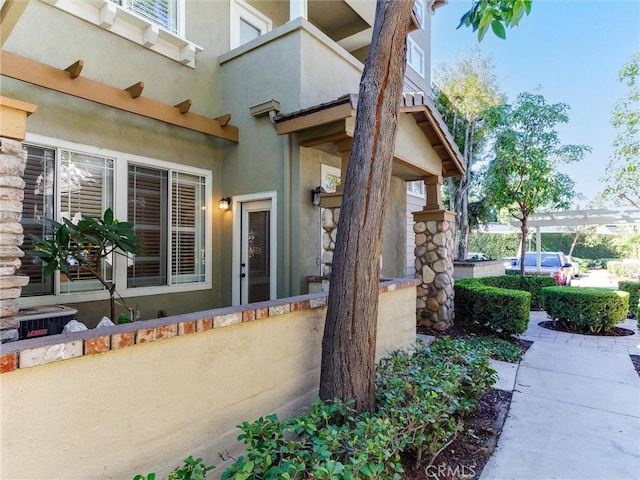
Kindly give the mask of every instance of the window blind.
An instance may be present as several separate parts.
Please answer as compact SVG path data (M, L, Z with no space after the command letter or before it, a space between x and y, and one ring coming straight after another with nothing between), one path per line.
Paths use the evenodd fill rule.
M173 33L178 34L177 23L177 0L111 0L126 9L131 11L165 28Z

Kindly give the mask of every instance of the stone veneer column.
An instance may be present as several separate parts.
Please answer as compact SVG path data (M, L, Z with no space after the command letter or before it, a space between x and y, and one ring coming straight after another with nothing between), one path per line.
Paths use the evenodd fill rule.
M433 210L414 213L414 232L416 233L415 262L416 277L421 281L417 288L417 317L418 325L430 327L442 331L452 326L454 318L453 258L454 254L454 229L455 213L443 210Z
M25 183L23 177L26 161L26 153L22 144L26 130L26 117L36 109L34 105L0 96L0 343L18 339L18 322L14 319L19 310L18 303L22 288L30 281L27 276L15 275L21 264L20 259L24 254L20 248L23 242L23 229L21 223Z
M323 231L322 242L322 254L321 258L322 268L322 275L324 278L322 282L322 291L328 292L329 288L329 279L332 269L333 256L335 248L342 196L341 192L322 194L321 199L321 205L322 209L321 218L321 223Z

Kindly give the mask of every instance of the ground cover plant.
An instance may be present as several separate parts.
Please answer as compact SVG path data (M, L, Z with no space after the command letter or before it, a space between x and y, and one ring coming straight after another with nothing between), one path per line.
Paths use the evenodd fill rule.
M262 417L252 423L244 422L240 427L243 432L239 438L248 445L245 454L223 473L222 478L239 480L278 479L365 479L400 479L402 471L401 452L411 452L416 462L432 463L437 455L461 430L464 416L474 410L480 397L495 382L495 373L489 366L487 350L466 341L442 337L427 345L419 343L411 350L397 350L379 361L376 372L376 413L355 414L351 404L338 401L316 401L307 413L290 419L281 420L275 415Z
M502 361L512 363L517 363L520 361L526 350L520 342L516 343L502 338L487 336L471 336L466 340L470 343L480 349L484 349L487 351L491 358Z
M616 324L625 320L629 309L629 292L613 291L608 289L591 287L585 288L546 287L543 291L543 305L555 327L559 323L563 327L573 331L594 333L605 332L613 328Z

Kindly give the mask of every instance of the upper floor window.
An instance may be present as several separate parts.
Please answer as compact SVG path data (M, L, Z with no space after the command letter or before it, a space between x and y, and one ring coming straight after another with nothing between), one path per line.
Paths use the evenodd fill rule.
M407 64L417 73L424 78L424 53L423 51L412 38L408 37L407 42Z
M407 193L411 195L423 198L425 197L425 190L424 181L420 180L418 181L413 181L407 182Z
M157 53L189 67L195 68L195 58L203 49L185 38L185 0L72 0L67 1L55 0L40 0L51 6L97 26L113 34L120 36Z
M111 152L107 156L94 154L90 146L85 148L90 152L47 145L43 141L41 145L27 144L27 160L24 178L26 184L22 224L25 232L24 250L28 250L32 247L29 233L42 238L52 234L51 219L61 222L64 217L76 222L83 216L101 217L108 207L120 213L120 220L132 222L142 245L142 253L127 258L117 255L105 259L99 267L102 275L107 281L115 281L121 294L134 295L144 287L190 290L196 289L210 281L207 265L211 263L210 234L206 214L211 185L211 173L198 169ZM80 292L100 292L104 287L85 269L72 269L72 279L61 273L48 276L43 275L41 261L27 255L23 259L20 273L30 277L29 283L23 290L23 297L50 296ZM122 181L117 189L116 178Z
M424 29L424 22L426 9L425 8L425 4L423 0L414 0L413 12L417 19L420 26L420 28Z
M232 49L242 45L266 33L272 29L272 20L254 7L242 0L230 0L231 15L230 16L231 21L230 30L231 35L230 44Z
M179 34L178 27L179 23L178 14L178 0L110 0L113 2L165 28L175 34Z

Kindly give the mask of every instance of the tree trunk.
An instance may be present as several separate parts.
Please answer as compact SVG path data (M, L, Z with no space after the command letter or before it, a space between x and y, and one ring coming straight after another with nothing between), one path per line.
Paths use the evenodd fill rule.
M571 246L569 251L568 256L573 256L573 252L578 242L580 236L582 232L582 228L581 227L577 227Z
M406 63L406 41L413 2L400 2L392 0L378 0L372 41L360 86L355 130L346 176L328 297L328 308L322 346L320 397L324 399L355 399L355 410L374 412L375 354L383 219L388 196L399 109Z
M525 262L526 244L526 240L528 232L528 214L523 212L521 220L521 233L520 256L520 275L525 275Z
M471 171L473 151L473 145L475 133L475 122L469 122L465 137L465 171L462 178L460 189L460 194L461 198L460 205L460 235L458 247L458 258L465 261L468 251L469 235L469 218L468 205L469 189L471 185Z
M458 189L456 193L456 201L457 253L458 260L465 260L467 251L468 239L468 190L470 181L471 147L471 139L473 126L471 122L467 122L465 130L465 136L463 154L465 165L465 172L461 177Z

